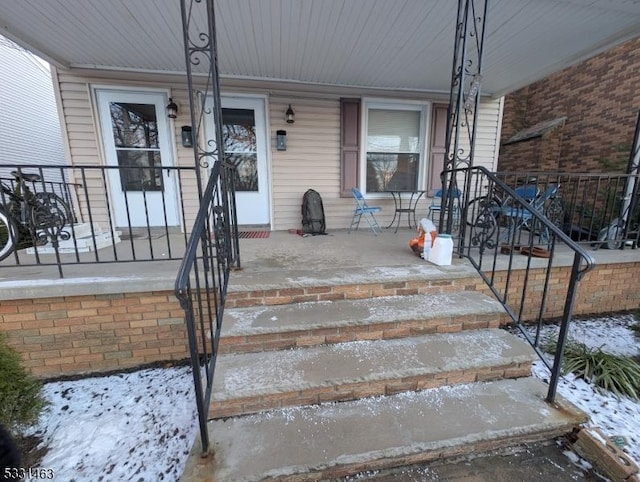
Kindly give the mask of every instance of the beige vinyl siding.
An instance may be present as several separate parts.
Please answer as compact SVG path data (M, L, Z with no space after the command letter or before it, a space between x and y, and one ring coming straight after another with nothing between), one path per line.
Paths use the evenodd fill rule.
M319 192L323 201L327 230L346 229L350 222L355 204L354 199L340 197L340 108L339 97L328 99L294 99L273 96L269 99L270 125L272 143L271 154L274 220L273 225L275 230L296 229L301 228L301 208L302 198L307 189L313 189ZM393 215L392 202L388 199L376 199L372 204L383 206L385 211L379 216L381 222L388 223ZM275 132L281 129L287 130L287 151L277 151L274 144ZM290 102L295 112L295 124L285 124L284 113Z
M271 94L265 91L235 88L231 81L223 85L223 94L264 95L267 99L266 113L269 144L269 165L272 230L297 229L301 228L301 203L304 192L311 187L322 195L328 231L348 228L354 206L353 198L340 198L340 93L316 95L312 93L288 95L280 91ZM173 121L174 151L179 166L193 166L193 149L181 147L181 126L191 124L186 86L175 81L137 81L130 75L129 79L88 78L61 71L58 76L68 147L73 164L103 166L104 162L99 143L100 133L91 99L91 86L137 89L170 89L170 94L179 107L179 117ZM497 139L500 123L500 100L482 99L478 124L476 163L492 169L497 153ZM189 232L198 207L194 173L183 173L181 199L186 215L184 226ZM370 204L381 206L384 210L378 217L381 225L387 225L393 217L393 201L386 197L369 199ZM102 212L106 213L101 176L92 176L89 181L94 189L103 194L93 199L95 209L102 202ZM276 130L287 130L287 151L275 150ZM295 124L286 124L284 114L290 103L295 111ZM428 202L423 199L417 216L426 215ZM406 214L401 221L406 225Z
M58 71L58 83L68 146L72 165L104 166L105 162L100 144L101 134L95 107L92 100L92 86L109 87L132 90L163 89L171 89L171 96L179 106L179 116L172 124L174 136L173 141L177 166L192 166L194 162L192 149L182 147L180 139L182 125L191 125L189 109L189 102L186 90L183 84L139 82L131 80L115 80L104 78L87 78L64 71ZM105 225L107 221L107 211L103 180L100 171L87 171L88 192L93 193L89 197L95 222ZM194 174L190 172L182 172L182 181L186 187L182 188L180 201L184 204L186 218L183 223L188 228L192 225L198 208L197 193ZM79 192L78 198L81 209L81 221L88 221L88 216L84 194ZM80 171L75 171L75 182L80 183Z
M301 196L309 188L317 190L322 196L328 230L347 228L351 219L354 203L353 198L340 198L340 164L339 99L291 99L287 97L271 97L270 101L270 133L273 145L276 130L286 129L288 147L286 152L276 151L272 145L271 155L274 214L274 230L301 228ZM480 106L477 129L475 164L485 166L492 171L497 155L497 139L500 123L500 99L483 99ZM394 203L386 195L369 198L369 205L381 206L383 210L377 217L381 225L387 225L393 219ZM290 102L296 114L296 122L292 125L284 123L284 112ZM425 199L419 203L418 217L426 215L429 202ZM402 225L406 225L406 214L403 214Z
M483 166L492 171L494 170L497 163L501 122L502 102L502 98L496 99L482 99L480 106L476 134L476 143L474 165Z
M340 203L335 203L339 196L338 188L339 180L339 99L322 100L306 99L294 99L271 97L269 101L272 173L273 225L276 230L301 227L301 208L302 196L307 189L314 189L322 195L328 229L335 229L339 215ZM276 130L287 130L287 151L277 151L273 142ZM283 116L290 102L295 112L295 124L286 124Z

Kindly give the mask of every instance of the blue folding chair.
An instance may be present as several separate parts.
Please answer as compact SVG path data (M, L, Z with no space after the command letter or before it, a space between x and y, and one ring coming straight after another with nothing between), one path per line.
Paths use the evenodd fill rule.
M534 216L531 212L520 205L515 205L512 203L505 203L501 210L501 215L506 219L507 227L502 233L499 241L507 243L516 242L516 234L525 229L532 233L536 232L533 223ZM545 206L548 201L556 196L560 185L555 184L549 186L542 194L536 195L538 191L536 187L532 186L524 186L515 190L519 195L529 202L532 210L542 214L545 212ZM551 240L549 229L543 226L539 233L540 243L549 245Z
M352 190L352 194L356 202L356 205L349 230L349 234L353 228L358 229L361 218L364 216L374 234L377 235L381 230L375 217L374 214L380 212L383 208L375 206L377 207L368 206L360 190L354 187Z
M438 217L442 211L442 204L443 198L448 199L448 190L438 189L434 195L429 206L428 215L434 223L438 222L434 217L434 213L438 213ZM461 211L460 204L462 193L459 189L455 188L452 192L453 202L453 218L454 226L458 226Z

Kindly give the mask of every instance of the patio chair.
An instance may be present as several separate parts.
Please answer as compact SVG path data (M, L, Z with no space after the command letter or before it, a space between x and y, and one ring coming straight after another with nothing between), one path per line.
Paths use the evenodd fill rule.
M517 242L515 238L517 234L522 230L527 230L533 235L536 230L534 224L534 215L529 211L523 207L507 201L503 206L500 214L506 222L506 228L500 237L500 242L509 244ZM518 195L528 201L532 209L539 213L544 214L546 202L556 196L560 185L554 184L549 186L542 194L536 194L539 192L536 186L523 186L515 190ZM549 229L543 226L538 234L539 238L541 244L549 245L551 240Z
M434 195L429 206L428 216L435 224L434 214L438 212L438 219L442 210L442 206L443 198L448 200L448 190L438 189ZM457 226L460 219L461 208L460 203L462 192L456 188L453 191L453 216L454 226Z
M354 187L352 190L352 194L355 200L356 204L350 227L348 232L350 233L353 228L358 229L361 218L364 216L370 227L375 236L381 231L381 229L373 213L379 213L383 208L375 206L368 206L367 202L359 189Z

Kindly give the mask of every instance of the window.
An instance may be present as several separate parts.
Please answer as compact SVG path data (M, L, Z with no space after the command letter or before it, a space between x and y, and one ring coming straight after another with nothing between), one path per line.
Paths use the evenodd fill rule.
M222 108L223 127L223 134L225 146L225 159L236 168L235 188L237 192L242 191L258 191L258 160L254 111L250 109L240 109Z
M426 106L417 104L395 104L367 103L365 104L364 169L366 176L366 192L370 193L383 192L387 190L417 190L424 182L425 165L424 161L425 129L425 118Z
M158 140L158 129L154 104L139 104L116 102L111 102L109 106L110 110L112 128L118 165L122 168L120 172L121 187L123 191L164 191L160 155L160 146ZM148 167L150 169L137 169Z

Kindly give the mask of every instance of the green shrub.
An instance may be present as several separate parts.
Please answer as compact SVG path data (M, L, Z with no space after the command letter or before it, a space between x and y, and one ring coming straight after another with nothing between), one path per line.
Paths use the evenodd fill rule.
M640 401L640 365L630 357L613 355L605 352L600 348L590 348L582 343L568 341L565 348L562 369L563 373L574 373L577 377L594 384L598 388L612 392L618 395L625 395ZM543 349L551 353L555 352L557 340L546 340L543 345Z
M0 332L0 422L7 427L14 433L25 427L30 425L37 421L40 413L46 404L42 391L42 385L28 373L22 365L20 356L16 350L8 346L4 334Z

